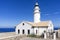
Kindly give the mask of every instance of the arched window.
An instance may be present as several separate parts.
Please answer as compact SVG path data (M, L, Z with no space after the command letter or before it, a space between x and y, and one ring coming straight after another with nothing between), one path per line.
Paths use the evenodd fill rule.
M30 30L28 30L28 34L30 34Z
M22 31L23 35L25 32L24 28Z
M18 28L18 33L19 35L20 31Z

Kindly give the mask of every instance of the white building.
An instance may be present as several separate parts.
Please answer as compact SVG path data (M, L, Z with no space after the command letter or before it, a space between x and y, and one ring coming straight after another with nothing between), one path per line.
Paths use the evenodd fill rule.
M43 33L45 32L43 31L45 31L49 32L53 30L54 26L53 28L53 24L52 21L40 21L40 9L38 3L39 2L36 2L34 10L34 22L28 22L24 21L19 24L16 26L16 31L15 29L16 34L25 35L31 34L40 35Z

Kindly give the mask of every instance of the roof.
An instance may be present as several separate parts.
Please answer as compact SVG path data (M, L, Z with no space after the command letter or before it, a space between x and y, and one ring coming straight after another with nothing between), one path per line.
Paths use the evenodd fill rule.
M42 21L37 23L30 22L26 22L29 24L33 26L34 27L48 27L49 21Z

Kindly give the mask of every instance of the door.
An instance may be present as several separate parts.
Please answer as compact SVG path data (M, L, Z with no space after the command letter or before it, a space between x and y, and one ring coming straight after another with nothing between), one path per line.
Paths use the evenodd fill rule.
M30 34L30 30L28 30L28 34Z
M19 35L20 31L18 28L18 33Z
M24 28L22 31L23 35L25 32Z

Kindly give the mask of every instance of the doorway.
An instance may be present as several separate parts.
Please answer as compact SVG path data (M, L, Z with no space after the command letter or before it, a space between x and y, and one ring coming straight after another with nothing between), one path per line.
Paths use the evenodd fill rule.
M24 28L22 31L23 35L25 32Z
M30 30L28 30L28 34L30 34Z
M19 35L20 31L18 28L18 33Z
M37 35L37 31L36 29L36 33Z

